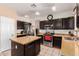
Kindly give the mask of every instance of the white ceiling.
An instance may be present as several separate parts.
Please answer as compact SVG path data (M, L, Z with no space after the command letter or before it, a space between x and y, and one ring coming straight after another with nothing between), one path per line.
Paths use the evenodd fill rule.
M38 6L34 8L32 7L31 6L32 3L2 3L2 5L4 5L14 9L14 11L15 9L18 15L19 16L23 16L28 15L30 17L36 17L35 12L38 11L40 12L40 16L45 16L49 14L56 14L62 12L68 11L72 11L75 5L75 3L34 3ZM52 11L52 9L51 9L54 4L56 7L56 11Z

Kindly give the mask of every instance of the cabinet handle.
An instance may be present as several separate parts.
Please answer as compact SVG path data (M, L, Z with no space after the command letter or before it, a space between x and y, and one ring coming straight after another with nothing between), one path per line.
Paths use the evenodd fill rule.
M18 48L16 44L15 49L17 49Z

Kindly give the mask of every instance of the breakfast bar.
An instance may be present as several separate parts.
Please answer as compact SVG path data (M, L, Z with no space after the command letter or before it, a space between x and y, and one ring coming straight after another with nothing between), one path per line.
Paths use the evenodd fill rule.
M25 37L20 37L11 39L11 55L14 56L35 56L39 54L40 50L40 37L36 36L23 36Z

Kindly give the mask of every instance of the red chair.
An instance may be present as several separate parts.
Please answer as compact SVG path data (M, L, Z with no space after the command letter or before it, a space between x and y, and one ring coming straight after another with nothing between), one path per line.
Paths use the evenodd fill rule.
M43 43L44 45L52 47L53 43L53 36L49 35L44 35L43 39Z

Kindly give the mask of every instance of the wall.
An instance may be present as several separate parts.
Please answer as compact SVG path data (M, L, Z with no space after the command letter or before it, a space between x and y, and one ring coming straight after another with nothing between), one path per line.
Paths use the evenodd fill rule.
M0 15L2 16L6 16L11 18L16 19L17 17L16 11L6 6L0 5Z
M0 41L1 47L1 51L5 51L6 50L11 49L11 43L10 39L15 36L16 33L15 28L15 24L16 26L14 19L10 18L11 17L0 16L1 18L0 17L1 23L1 40L0 38L1 43ZM13 21L12 22L12 20L13 20Z
M74 16L72 9L71 11L67 11L54 14L54 19L67 17L72 16Z
M18 19L16 20L27 22L31 22L30 18L22 17L18 17Z
M3 16L8 17L14 19L11 21L15 21L16 22L17 17L18 17L15 11L15 10L12 9L6 6L2 5L0 5L0 16ZM16 26L15 25L15 27L16 27ZM0 34L0 36L1 36L1 35Z
M2 16L6 17L11 18L12 22L15 22L14 26L15 24L15 31L16 31L16 27L15 23L16 25L16 20L18 16L17 15L15 11L15 10L12 9L6 6L0 5L0 16ZM0 30L0 43L1 41L1 28ZM1 19L0 21L0 29L1 27ZM0 49L1 47L1 42L0 44ZM16 33L17 32L15 32L15 33Z
M1 16L0 18L0 43L1 41ZM1 49L1 42L0 44L0 51Z

